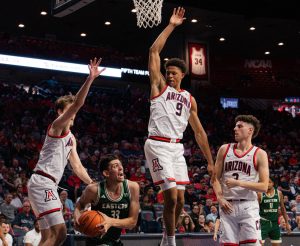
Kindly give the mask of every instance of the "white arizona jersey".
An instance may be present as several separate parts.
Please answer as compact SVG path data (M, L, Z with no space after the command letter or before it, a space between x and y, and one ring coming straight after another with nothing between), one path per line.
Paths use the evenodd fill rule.
M167 85L158 96L152 98L151 101L150 112L150 116L148 128L149 136L156 136L175 139L182 139L184 132L188 123L188 120L190 116L191 100L191 94L184 90L178 91L172 87Z
M39 157L39 160L34 170L35 171L39 170L44 172L50 175L55 178L57 185L61 179L68 161L69 156L73 146L73 139L74 137L70 130L65 136L53 136L49 135L49 129Z
M203 48L200 48L199 50L194 47L192 49L192 63L191 70L192 74L199 75L205 75L206 73L205 61L205 57Z
M257 199L257 195L255 191L252 191L246 188L238 187L228 188L225 183L226 179L232 178L245 181L258 182L259 177L256 164L256 154L259 148L253 145L247 152L240 156L236 151L236 143L229 144L225 153L224 158L222 178L222 188L223 194L225 199L238 199L255 200Z

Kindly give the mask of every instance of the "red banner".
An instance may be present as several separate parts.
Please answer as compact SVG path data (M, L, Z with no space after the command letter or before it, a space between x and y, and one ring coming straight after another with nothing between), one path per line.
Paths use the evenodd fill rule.
M189 69L191 77L194 78L208 79L208 65L207 48L206 44L194 43L188 43L189 61Z

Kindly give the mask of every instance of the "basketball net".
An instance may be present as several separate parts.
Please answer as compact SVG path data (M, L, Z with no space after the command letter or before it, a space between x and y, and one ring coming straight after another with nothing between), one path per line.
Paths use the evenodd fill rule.
M136 11L137 10L136 15L137 13L137 25L140 29L142 27L146 28L148 27L152 28L155 24L156 26L161 23L161 13L163 0L133 0Z

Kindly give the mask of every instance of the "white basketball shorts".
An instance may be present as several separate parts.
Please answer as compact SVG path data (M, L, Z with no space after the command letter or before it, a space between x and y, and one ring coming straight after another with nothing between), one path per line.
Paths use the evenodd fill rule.
M37 174L33 174L28 182L28 196L33 210L36 216L39 220L40 229L46 229L54 225L59 224L65 223L61 210L62 206L57 190L57 185L53 181L46 177Z
M233 206L233 211L230 215L225 214L220 208L220 241L221 245L240 245L247 244L260 245L259 242L261 239L260 216L259 215L259 206L258 201L254 200L252 201L232 201L231 203Z
M147 139L144 146L145 154L150 171L153 181L154 185L160 185L167 182L176 182L176 184L180 186L185 185L190 183L188 175L186 162L183 153L184 151L183 144L179 143L171 143Z

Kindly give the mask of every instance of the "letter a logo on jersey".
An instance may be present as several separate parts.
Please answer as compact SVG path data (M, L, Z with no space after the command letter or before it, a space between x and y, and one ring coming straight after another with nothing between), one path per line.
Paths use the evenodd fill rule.
M57 200L57 198L54 194L52 190L53 189L47 189L49 190L45 190L46 195L45 198L45 202L47 202L51 200Z
M152 160L152 164L153 172L156 172L160 170L163 170L163 168L159 163L159 161L157 157L156 159L154 159Z

